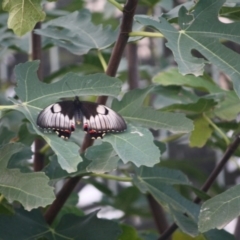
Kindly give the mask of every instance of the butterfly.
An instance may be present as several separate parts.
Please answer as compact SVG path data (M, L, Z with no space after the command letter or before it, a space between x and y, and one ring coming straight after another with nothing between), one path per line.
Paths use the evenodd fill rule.
M103 105L91 102L81 101L76 96L74 100L67 100L55 103L50 105L44 109L40 112L37 118L37 125L44 130L48 130L53 131L60 137L66 139L70 138L71 134L75 130L76 126L82 124L83 126L83 130L90 135L92 139L103 138L104 135L109 132L122 132L126 130L127 126L124 120L121 116L111 109Z

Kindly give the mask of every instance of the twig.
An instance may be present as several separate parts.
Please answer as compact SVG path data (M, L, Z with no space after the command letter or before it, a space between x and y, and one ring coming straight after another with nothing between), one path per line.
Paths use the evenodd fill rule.
M224 140L227 146L231 143L230 142L228 138L223 131L219 128L217 126L210 118L207 117L209 116L205 116L207 115L203 113L203 117L209 124L210 125L215 129Z
M152 37L156 38L156 37L160 38L164 38L164 35L160 33L154 32L150 32L138 31L134 31L136 32L131 32L129 35L129 36L134 37L138 36L143 37Z
M130 177L120 177L112 175L106 174L92 174L89 176L100 177L107 179L119 181L126 182L131 182L132 180L132 178Z
M237 137L232 144L230 144L223 157L219 163L212 172L206 181L201 188L202 191L207 192L215 180L219 173L220 173L227 162L236 150L238 147L240 143L240 138L238 135ZM172 235L172 233L179 227L175 224L177 223L173 223L158 239L159 240L165 240ZM201 199L198 197L197 196L194 200L194 203L200 203Z

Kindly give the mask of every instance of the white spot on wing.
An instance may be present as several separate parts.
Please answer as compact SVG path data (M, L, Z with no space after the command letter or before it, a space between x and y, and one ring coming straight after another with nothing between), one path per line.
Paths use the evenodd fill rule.
M53 112L56 113L60 112L62 110L61 106L57 103L53 105Z
M105 106L101 105L98 105L97 109L96 110L98 113L104 115L106 111Z

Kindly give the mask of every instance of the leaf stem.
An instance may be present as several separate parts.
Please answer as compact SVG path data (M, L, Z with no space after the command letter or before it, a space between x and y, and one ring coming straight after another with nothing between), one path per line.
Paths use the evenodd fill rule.
M12 109L16 109L17 106L15 105L2 105L4 106L0 106L0 110L5 110Z
M107 69L107 65L105 60L100 50L98 50L98 57L101 63L104 70L105 73Z
M109 0L107 1L116 7L121 11L123 11L123 8L121 4L120 4L114 0Z
M154 32L137 31L136 31L132 32L130 32L129 35L131 37L141 36L144 37L155 37L164 38L164 35L160 33Z
M131 182L132 180L132 178L130 177L120 177L112 175L106 174L92 174L89 176L100 177L107 179L116 180L116 181Z
M216 126L214 122L203 113L203 116L206 121L220 134L218 135L221 135L225 141L226 145L228 146L230 144L230 140L228 138L221 129Z
M46 153L46 151L50 148L49 144L45 144L40 150L39 152L42 154Z
M173 134L165 138L160 140L161 142L166 143L171 142L180 138L184 135L186 134L184 133L179 133L177 134Z
M4 195L2 193L0 196L0 205L3 200L4 198Z

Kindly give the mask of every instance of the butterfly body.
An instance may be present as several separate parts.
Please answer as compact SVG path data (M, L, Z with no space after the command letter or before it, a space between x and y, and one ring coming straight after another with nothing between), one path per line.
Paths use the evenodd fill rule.
M74 132L76 125L82 124L85 132L89 134L93 139L97 138L101 138L108 132L120 132L125 131L127 127L125 122L123 118L118 114L111 109L103 105L97 104L98 103L80 101L77 96L73 101L69 100L64 101L55 103L49 106L42 110L38 116L37 120L37 124L40 128L51 130L57 133L59 137L67 139L70 137L72 132Z

